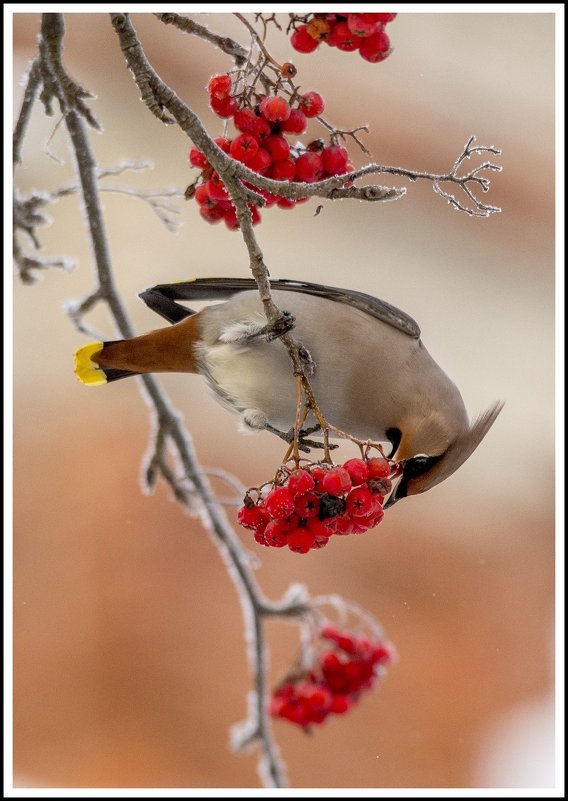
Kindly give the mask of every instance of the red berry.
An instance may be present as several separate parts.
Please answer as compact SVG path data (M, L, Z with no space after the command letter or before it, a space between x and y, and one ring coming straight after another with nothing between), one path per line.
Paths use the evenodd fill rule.
M212 202L207 189L207 183L203 183L196 187L194 196L197 203L201 205L211 204Z
M233 120L236 128L243 133L248 133L254 135L256 134L258 117L252 109L248 108L243 108L237 110L234 114Z
M347 15L347 25L349 29L355 36L362 37L367 37L374 33L380 24L377 20L373 18L377 15L362 13L353 13Z
M393 661L394 653L392 647L389 647L390 643L386 645L381 643L381 644L372 646L371 651L371 661L375 664L386 664L389 662Z
M334 533L338 535L347 535L353 533L354 530L352 518L346 513L345 514L334 517L334 522L335 528Z
M273 161L276 162L282 161L288 159L290 154L290 146L286 139L280 135L272 135L266 139L264 145L270 153Z
M374 13L372 16L376 18L376 20L381 22L385 24L392 21L397 17L397 13L388 13Z
M309 518L317 516L320 508L320 503L319 496L314 492L310 492L296 497L295 506L295 513L301 518Z
M326 688L316 686L307 690L305 694L305 699L311 708L324 707L328 707L331 701L331 695Z
M354 34L349 28L346 22L338 22L332 29L327 39L327 44L330 46L335 47L334 46L343 51L348 52L355 50L359 47L360 37Z
M236 100L230 97L219 99L214 96L210 96L210 105L212 109L219 117L226 118L233 116L237 108Z
M259 148L258 142L252 135L243 133L232 141L230 149L230 153L232 157L244 163L247 163L253 159L257 153Z
M284 487L276 487L269 492L264 501L265 507L272 518L279 519L289 517L294 511L294 501L288 489Z
M325 176L325 171L321 155L314 152L306 152L299 157L296 162L296 180L311 183L321 180Z
M350 476L347 470L338 466L331 469L325 476L322 483L324 492L328 493L331 495L338 496L350 490L352 485Z
M263 531L268 522L269 518L267 512L257 505L250 507L245 505L239 510L237 518L239 524L246 528L250 528L259 531Z
M390 45L390 41L388 36L384 30L381 29L368 38L361 40L359 51L362 58L372 63L376 63L385 59L389 53Z
M303 95L300 99L302 111L306 117L315 117L322 113L324 109L324 101L320 94L314 91L310 91Z
M238 230L240 227L235 208L234 207L229 209L225 210L224 221L229 230Z
M382 520L384 516L384 511L381 504L376 506L375 511L371 514L367 520L367 529L375 528ZM375 503L379 500L378 496L374 496L375 498Z
M325 523L316 517L312 517L307 520L306 528L317 538L320 539L329 539L331 533Z
M254 536L254 538L257 543L266 547L268 547L268 543L265 539L263 533L259 531L255 531Z
M229 95L232 84L231 77L227 74L223 74L221 75L213 76L209 81L207 87L210 95L218 99L224 99Z
M269 208L276 204L279 197L271 193L266 190L260 189L255 189L256 192L262 196L265 200L265 208Z
M271 520L266 526L263 533L265 540L270 546L277 547L284 547L287 543L287 536L292 527L284 520Z
M262 117L257 117L255 136L262 145L272 133L271 125Z
M307 528L299 527L290 532L287 539L287 544L291 551L301 553L306 553L311 549L315 539L315 535Z
M230 198L224 184L217 173L215 171L206 185L211 199L218 201L230 200Z
M272 163L272 159L269 152L263 147L258 147L257 153L255 155L247 164L250 169L262 175L264 175L268 173Z
M376 510L376 505L374 497L367 487L361 486L353 489L347 497L346 502L347 503L346 510L348 515L357 518L364 517L372 513Z
M189 157L190 165L203 169L209 166L209 162L203 153L198 149L193 146L190 150Z
M293 47L297 52L306 53L313 52L318 46L320 43L309 34L307 25L300 25L291 35L290 40Z
M301 469L297 469L289 475L287 486L290 493L294 498L308 492L314 488L315 482L311 474L307 470Z
M335 651L328 651L321 656L320 662L322 669L327 673L334 673L339 671L342 667L342 663L339 658Z
M225 211L222 207L217 204L213 204L211 205L202 205L199 210L202 217L209 223L214 224L218 222L225 217Z
M390 477L391 467L388 461L383 458L375 457L368 460L367 463L369 474L369 480L373 479Z
M323 492L323 479L328 470L321 465L313 465L310 471L315 483L314 489L318 492Z
M368 469L367 464L363 459L354 458L347 461L343 464L344 469L349 473L353 486L358 486L364 483L368 477Z
M231 140L224 137L217 137L213 140L221 150L226 153L230 153Z
M260 113L268 122L281 122L286 120L289 118L291 110L289 105L283 98L275 96L264 97L260 104Z
M336 714L342 714L348 711L351 707L353 702L349 696L344 694L334 694L331 701L330 706L330 712Z
M349 160L349 155L347 149L339 145L324 147L321 153L324 167L326 171L329 175L334 175L343 173L346 171Z
M280 197L278 200L276 205L280 208L287 209L293 208L296 204L295 200L283 197Z
M296 163L290 159L285 160L276 162L272 165L270 173L271 177L275 180L295 181L296 172Z
M307 119L302 109L298 108L299 109L291 109L289 118L281 123L280 127L281 131L287 133L302 134L306 130L307 124Z

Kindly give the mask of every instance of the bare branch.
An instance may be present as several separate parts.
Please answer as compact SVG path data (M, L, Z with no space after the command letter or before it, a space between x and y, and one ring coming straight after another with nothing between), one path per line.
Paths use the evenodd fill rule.
M21 162L21 147L30 118L34 103L37 97L41 83L39 63L39 59L35 59L32 63L27 78L27 84L25 90L21 109L15 127L13 137L13 162L14 166Z
M94 129L101 130L101 126L83 100L94 96L71 79L62 65L63 39L65 31L64 16L60 13L47 13L42 15L42 31L39 46L41 58L39 62L39 67L43 85L43 90L40 96L48 116L52 114L51 101L56 97L59 102L62 114L72 109L76 110Z
M184 15L172 13L156 13L155 16L166 25L170 24L189 34L195 35L209 42L228 55L232 56L237 66L242 66L248 60L248 51L235 41L227 37L223 37L213 33L207 28L197 23Z
M152 484L158 471L173 491L176 498L188 512L195 513L195 506L205 526L211 533L227 566L229 574L235 583L243 609L254 676L254 688L251 720L261 751L260 765L265 781L271 786L286 786L285 769L272 736L267 707L267 656L265 648L264 618L271 615L293 616L304 613L305 609L295 598L289 603L270 604L264 597L253 577L250 562L213 493L208 478L200 467L189 435L181 424L179 414L173 409L158 383L152 376L144 375L141 379L154 411L155 421L155 437L146 472L146 481ZM101 299L107 304L120 335L125 338L132 337L134 332L115 286L105 226L100 202L97 169L81 111L77 108L67 108L64 118L71 142L95 261L96 287L87 297L69 309L76 325L82 326L82 315ZM42 35L60 45L48 47L40 40L44 74L52 75L51 96L57 98L62 109L66 102L62 86L65 82L65 74L60 60L63 25L57 15L48 14L43 17ZM172 447L174 466L166 457L166 441Z
M60 259L46 258L34 258L24 254L14 236L13 249L13 258L22 282L29 285L37 282L42 271L55 267L68 272L72 270L74 266L73 262L64 258Z

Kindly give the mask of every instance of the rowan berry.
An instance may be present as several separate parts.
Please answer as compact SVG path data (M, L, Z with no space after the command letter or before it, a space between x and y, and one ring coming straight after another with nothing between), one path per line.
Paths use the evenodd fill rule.
M314 91L310 91L300 97L301 109L306 117L315 117L322 113L325 107L323 99L320 94Z
M210 105L212 109L219 117L226 118L233 116L237 108L237 104L233 97L224 97L220 99L214 96L210 96Z
M332 145L334 146L324 147L321 153L324 169L330 175L334 175L346 172L347 166L349 162L349 154L345 147L338 145Z
M297 52L306 53L313 52L319 46L319 41L310 35L307 25L301 25L292 32L290 40L293 47Z
M347 470L343 467L337 466L328 471L324 477L322 484L324 491L332 495L337 495L347 492L351 489L352 484L350 476Z
M250 162L256 155L259 149L259 145L257 141L251 134L244 133L232 140L230 148L230 155L234 158L244 163Z
M276 96L270 96L264 98L261 102L259 107L261 115L269 122L281 122L286 120L289 118L291 110L289 105L283 98Z
M218 99L224 99L229 95L232 85L231 77L227 74L214 76L209 80L207 88L210 95Z
M358 486L364 483L368 477L368 468L367 464L364 460L357 458L353 458L346 461L343 465L344 469L349 473L353 486Z
M288 489L284 487L276 487L269 492L264 501L265 508L273 518L280 519L290 516L294 511L295 505L294 500Z
M308 183L319 181L324 177L325 171L320 153L307 152L298 157L296 164L296 180Z
M204 169L209 166L209 162L203 153L199 149L192 147L189 153L189 160L191 165L199 168Z
M382 478L386 478L390 476L391 471L391 467L389 463L385 458L374 457L369 459L367 463L369 472L368 475L369 479Z
M285 133L303 134L307 126L307 119L304 111L300 108L291 109L290 115L287 120L280 123L280 130Z

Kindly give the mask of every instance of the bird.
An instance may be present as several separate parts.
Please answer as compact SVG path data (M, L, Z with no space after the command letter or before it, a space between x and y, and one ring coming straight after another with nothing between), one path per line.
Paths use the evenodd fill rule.
M322 415L337 428L357 438L385 443L389 457L400 464L400 477L384 507L393 505L401 499L428 491L452 475L475 451L501 412L503 402L497 401L470 423L459 389L436 363L422 342L420 326L409 315L387 302L358 291L287 279L270 279L271 294L297 338L308 352L314 369L310 382ZM255 280L245 278L196 278L175 283L158 285L139 293L143 302L173 325L129 339L93 342L79 348L75 354L75 372L80 381L92 387L134 375L168 372L195 373L204 377L218 402L231 411L239 414L244 431L267 430L289 439L295 421L297 400L296 383L287 349L267 323ZM183 305L179 301L213 301L198 312Z

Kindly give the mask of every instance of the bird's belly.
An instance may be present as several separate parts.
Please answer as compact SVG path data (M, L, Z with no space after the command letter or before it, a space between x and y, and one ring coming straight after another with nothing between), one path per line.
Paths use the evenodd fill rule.
M257 341L250 345L241 345L218 343L207 348L202 361L204 367L203 372L218 401L230 410L239 413L249 409L261 412L272 426L286 432L294 425L297 400L297 387L291 360L284 346L279 342L270 343ZM316 361L316 371L311 383L317 403L329 423L361 439L384 439L384 433L392 424L392 415L388 410L384 420L377 413L377 406L361 402L361 380L353 380L354 363L339 363L327 361L323 354L313 354ZM306 424L311 424L316 421L310 417ZM389 403L384 403L383 408L389 410Z
M204 374L217 398L226 408L238 413L248 410L257 410L263 413L270 424L281 430L288 430L293 425L296 406L296 382L293 374L291 361L287 353L261 343L255 343L253 347L230 344L218 344L207 349L204 361Z

